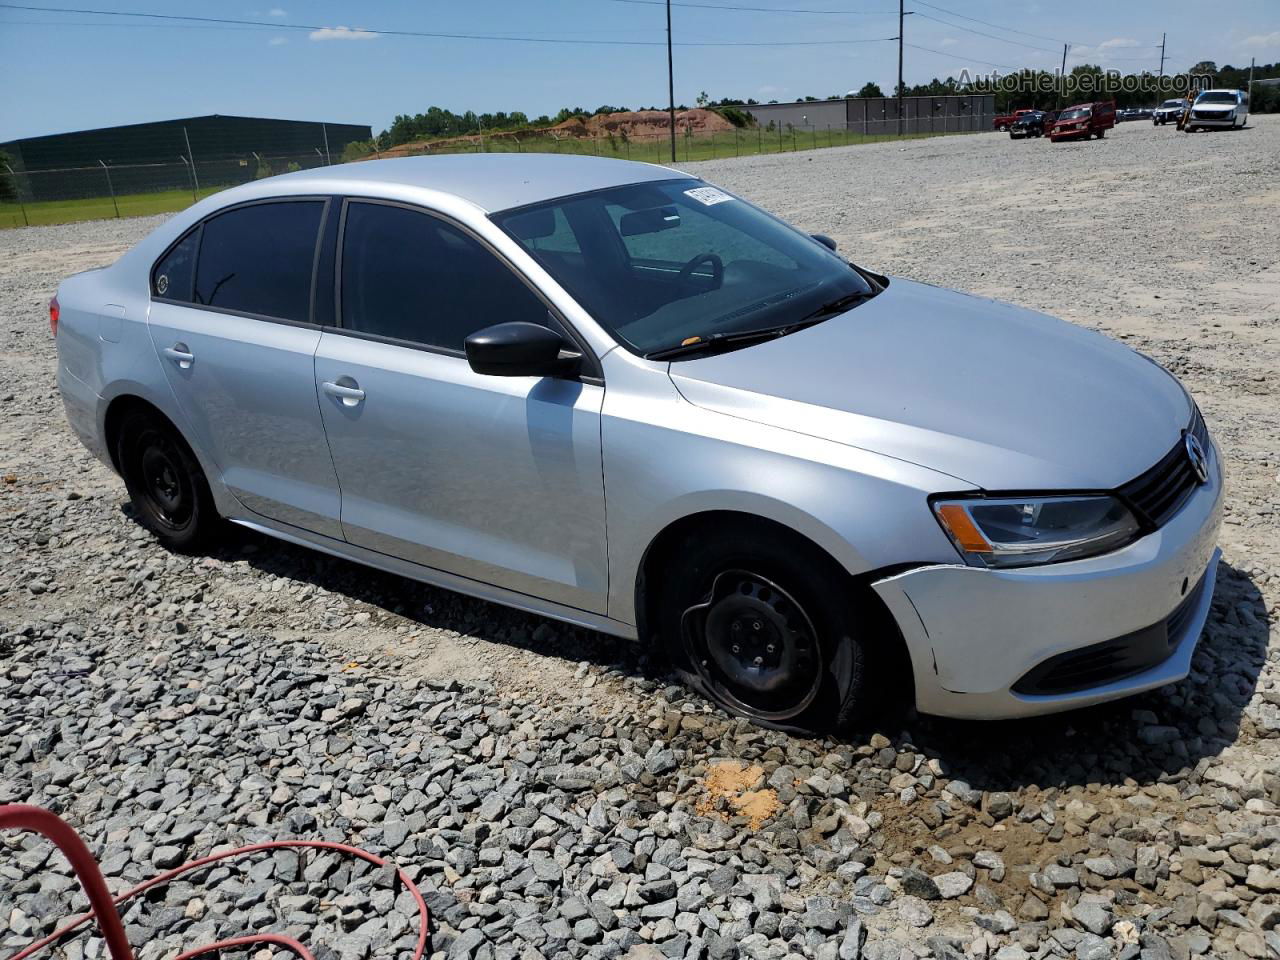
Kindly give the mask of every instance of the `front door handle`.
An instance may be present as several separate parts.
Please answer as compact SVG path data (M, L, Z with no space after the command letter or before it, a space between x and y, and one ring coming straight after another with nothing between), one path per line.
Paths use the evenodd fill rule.
M172 346L163 349L162 352L165 356L174 361L180 369L190 369L194 360L194 354L190 352L186 344L179 342Z
M345 376L342 380L349 380L349 384L327 381L322 382L321 386L325 393L339 399L346 406L354 406L365 400L365 392L356 385L354 380Z

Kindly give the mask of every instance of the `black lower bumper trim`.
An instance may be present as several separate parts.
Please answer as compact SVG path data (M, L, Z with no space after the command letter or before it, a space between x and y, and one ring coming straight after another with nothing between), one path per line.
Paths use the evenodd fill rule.
M1170 656L1182 638L1187 621L1191 616L1204 588L1205 580L1203 576L1169 616L1155 624L1123 636L1060 654L1043 661L1029 671L1012 686L1013 692L1024 695L1055 695L1076 692L1131 677L1157 666Z

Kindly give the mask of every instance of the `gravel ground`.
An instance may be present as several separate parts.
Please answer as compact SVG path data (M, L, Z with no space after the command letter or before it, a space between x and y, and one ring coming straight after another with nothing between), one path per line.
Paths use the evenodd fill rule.
M291 837L354 840L407 866L429 894L437 957L943 958L1280 957L1280 648L1275 627L1280 589L1280 411L1274 378L1280 367L1280 118L1266 116L1241 133L1185 135L1133 122L1100 142L1055 145L979 135L699 164L696 171L815 231L828 232L867 266L1044 309L1127 340L1177 372L1199 398L1231 477L1218 592L1188 681L1117 705L1029 722L966 724L912 717L846 741L809 741L762 731L719 713L652 672L639 649L246 534L204 559L167 555L131 520L120 481L80 449L62 420L43 305L62 275L110 260L158 222L139 219L0 233L0 798L53 806L84 833L115 889L222 845ZM380 873L321 857L278 853L175 884L126 911L131 940L148 960L221 936L265 928L302 936L323 960L405 957L414 933L407 901ZM81 904L59 858L37 838L0 839L0 948L18 948ZM60 950L74 960L103 957L101 941L82 935Z

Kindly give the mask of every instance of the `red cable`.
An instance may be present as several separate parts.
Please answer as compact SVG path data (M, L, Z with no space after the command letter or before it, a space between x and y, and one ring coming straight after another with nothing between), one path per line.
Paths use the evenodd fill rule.
M225 949L256 944L276 944L292 951L304 960L315 960L307 948L294 938L276 934L263 934L225 940L190 950L178 955L174 960L187 960Z
M269 849L304 848L331 850L361 859L380 867L393 866L387 860L350 845L326 841L271 841L242 847L203 857L162 873L112 899L96 862L85 844L72 828L50 811L27 805L0 805L0 827L32 830L43 834L63 851L88 895L92 909L15 954L9 960L22 960L81 926L96 916L114 960L134 960L116 906L153 887L162 885L183 874L215 862ZM222 941L185 952L174 960L186 960L226 948L254 943L271 943L291 950L304 960L315 960L307 948L295 939L279 935L265 934ZM413 960L421 960L425 950L429 918L426 903L415 883L402 868L394 867L400 881L412 895L418 908L419 930Z

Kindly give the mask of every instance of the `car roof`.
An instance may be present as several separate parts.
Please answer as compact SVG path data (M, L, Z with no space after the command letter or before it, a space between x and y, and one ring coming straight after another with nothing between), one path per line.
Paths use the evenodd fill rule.
M458 197L491 213L585 192L636 183L691 177L685 173L660 165L591 156L536 153L483 153L379 159L322 167L286 174L272 179L272 184L304 188L308 182L323 182L325 190L357 190L362 185L376 183L428 189Z

